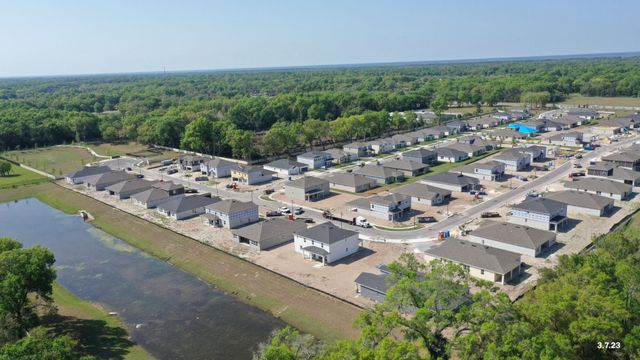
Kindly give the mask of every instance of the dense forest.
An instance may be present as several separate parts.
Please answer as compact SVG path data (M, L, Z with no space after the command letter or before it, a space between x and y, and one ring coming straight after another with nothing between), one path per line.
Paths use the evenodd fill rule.
M623 232L615 232L596 239L594 249L585 255L580 254L562 255L556 268L543 271L537 287L513 304L504 293L498 291L490 284L473 280L461 266L435 260L426 266L411 254L405 254L396 262L390 265L393 275L384 303L362 313L356 322L362 333L358 339L326 344L290 328L276 331L255 355L255 360L336 360L351 359L358 360L479 359L511 359L515 360L560 359L640 359L640 230L629 228ZM470 286L474 286L477 291L469 293Z
M537 102L541 100L558 101L572 93L594 96L640 96L640 57L421 65L376 66L280 70L111 75L76 77L15 79L0 79L0 151L82 141L119 141L130 140L244 158L286 153L324 141L344 141L382 134L390 130L409 129L422 124L414 117L390 116L389 113L429 107L439 113L451 105L493 105L499 102Z

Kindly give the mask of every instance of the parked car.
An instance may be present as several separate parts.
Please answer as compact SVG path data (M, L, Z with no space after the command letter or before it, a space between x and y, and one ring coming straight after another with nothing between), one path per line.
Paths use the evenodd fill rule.
M486 195L486 192L482 190L470 190L469 193L471 195Z
M311 218L298 218L298 220L302 220L306 223L315 223L315 220Z
M132 168L130 167L126 167L127 172L128 171L132 171Z
M265 195L269 195L273 193L276 190L272 189L265 189L264 192Z
M297 215L299 215L303 213L304 211L304 209L300 207L296 207L294 210L294 214Z
M269 217L282 216L283 214L279 211L267 211L266 214L267 217Z
M529 181L527 180L529 179L524 176L516 176L517 179L522 181L526 181L524 182Z
M167 174L174 174L178 172L178 170L176 169L169 169L167 172Z
M437 222L437 219L435 217L431 216L420 216L422 217L417 217L418 222L421 223L433 223Z
M291 213L291 211L288 207L284 206L283 206L279 208L279 211L283 213L283 214L287 214Z
M576 154L575 157L577 159L581 159L583 157L582 154Z
M186 190L185 188L185 193L189 194L198 193L198 190L193 188L187 188Z
M207 181L209 180L207 176L197 176L199 177L195 177L195 181Z
M481 214L481 218L492 218L501 217L501 215L497 212L484 212L482 213Z

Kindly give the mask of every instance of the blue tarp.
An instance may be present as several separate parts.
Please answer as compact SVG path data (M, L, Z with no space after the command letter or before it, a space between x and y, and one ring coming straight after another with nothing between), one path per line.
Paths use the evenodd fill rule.
M538 132L538 130L534 128L521 124L514 123L508 125L508 128L513 129L517 129L518 132L527 134L536 133Z

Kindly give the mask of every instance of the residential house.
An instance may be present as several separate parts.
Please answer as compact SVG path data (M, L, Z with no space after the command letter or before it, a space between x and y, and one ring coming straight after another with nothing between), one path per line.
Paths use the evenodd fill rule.
M624 151L619 152L615 153L605 156L603 156L601 160L606 163L609 163L620 167L625 168L636 171L640 171L640 152Z
M627 200L632 196L633 190L632 185L606 179L594 178L589 177L582 179L575 179L572 181L565 183L565 187L567 188L602 196L617 200Z
M512 207L511 212L510 222L517 224L524 225L544 230L550 230L556 232L566 224L567 219L567 204L550 199L541 197L530 198Z
M192 171L200 171L200 164L211 159L203 156L193 155L186 155L178 158L178 163L179 167L183 170Z
M164 190L155 187L151 187L151 188L141 192L136 193L131 196L133 203L144 208L149 209L157 207L161 203L167 200L173 196L183 196L183 194L170 195L170 193Z
M392 139L395 144L396 148L400 148L416 144L418 142L417 140L417 136L410 134L412 133L408 133L406 134L399 134L392 136Z
M294 232L294 250L302 254L304 258L322 262L323 265L333 263L345 257L353 254L359 251L360 245L359 233L354 231L340 228L329 222L326 222L307 229L305 229Z
M421 183L443 189L450 190L450 191L467 192L471 190L475 190L481 188L480 182L478 179L457 173L449 172L443 172L427 176L421 180Z
M258 206L252 202L244 202L233 199L227 199L210 204L205 207L205 220L208 225L233 229L247 225L258 221L259 219Z
M294 238L294 232L305 230L307 227L304 220L291 220L279 218L273 218L262 221L237 229L231 230L234 240L240 244L248 246L257 251L262 251L285 243L292 242Z
M355 280L356 288L356 293L377 303L383 303L385 300L387 291L391 285L390 281L389 274L384 272L379 274L377 274L366 272L361 272Z
M203 161L200 165L200 171L204 174L206 174L215 178L222 178L231 176L231 170L239 168L237 163L229 161L219 158L214 158L214 159Z
M449 128L443 129L443 127L428 127L430 128L426 128L419 131L422 135L424 139L423 141L427 141L436 139L440 139L448 135Z
M307 165L309 169L316 169L325 168L331 166L332 158L330 154L322 151L313 150L297 156L297 161Z
M152 187L158 189L162 190L167 192L169 196L180 195L178 194L183 194L185 193L185 189L183 185L174 183L170 181L161 181L153 184Z
M455 144L448 145L444 148L452 149L466 153L469 158L481 155L486 152L486 147L478 145L462 143L453 143Z
M217 197L211 197L210 194L197 194L199 195L183 196L174 196L165 201L157 204L157 211L161 214L175 220L181 220L200 215L205 213L205 207L221 200Z
M461 144L466 144L484 148L485 151L489 151L495 149L499 147L499 143L477 136L466 136L457 139L457 142Z
M417 162L424 164L431 165L437 164L437 159L438 157L437 152L429 150L422 148L417 149L409 151L402 153L402 158L405 160Z
M576 215L583 214L601 217L606 215L611 212L614 207L614 200L606 197L588 193L575 191L566 190L562 191L552 192L545 195L545 197L563 203L567 205L567 211L569 215Z
M123 181L135 179L138 177L134 175L127 173L124 171L112 171L108 172L102 173L86 177L84 182L87 188L97 191L104 191L107 187Z
M399 194L411 197L412 204L415 203L433 206L439 206L451 200L451 191L417 182L415 182L392 189L391 193Z
M394 170L402 174L406 177L413 177L421 175L427 172L429 168L429 166L421 162L417 162L404 159L399 160L395 159L396 160L385 161L382 166L390 169Z
M468 128L475 131L484 129L491 128L498 126L501 122L500 120L493 117L479 117L481 118L472 119L467 122L468 124Z
M505 222L483 221L479 227L468 234L465 239L471 242L520 254L535 257L545 250L550 248L556 241L556 233L523 225L515 224Z
M391 221L398 221L404 219L411 210L411 197L397 193L393 193L388 195L382 196L377 195L367 198L361 198L348 202L347 205L358 209L358 213L374 216L381 219Z
M597 118L603 117L597 112L592 110L582 109L572 109L568 111L567 110L567 115L570 116L576 117L581 119L590 120L599 119Z
M404 176L400 173L395 170L379 165L370 164L352 171L355 174L362 175L374 180L381 185L389 184L395 182L399 182L404 181Z
M436 246L424 251L426 261L439 260L452 262L461 265L468 270L470 275L480 279L503 284L510 281L514 281L521 273L521 255L516 253L471 242L453 238L449 238L440 245Z
M516 130L510 129L499 129L492 131L489 135L497 139L504 141L509 141L525 139L533 135L530 133L522 133Z
M327 153L331 156L332 160L332 165L339 164L343 164L351 162L357 160L358 158L357 154L355 154L349 153L341 149L334 148L324 151Z
M448 147L439 147L441 148L436 148L437 158L439 162L446 162L451 163L460 162L468 159L469 156L467 152L462 151Z
M330 190L329 181L319 178L311 176L305 176L288 182L284 185L285 189L284 192L287 197L291 199L295 199L303 201L314 201L324 198L330 194Z
M367 191L374 188L378 186L377 180L362 175L350 173L338 173L328 177L329 184L331 188L338 190L356 193Z
M617 166L611 163L599 162L588 167L587 171L587 175L596 177L605 178L634 186L640 186L640 172Z
M583 141L583 133L579 132L571 131L573 132L562 133L552 136L548 138L549 143L556 145L565 146L581 146Z
M519 148L515 148L522 153L530 158L530 162L542 162L546 160L546 156L547 148L543 146L533 145Z
M352 155L352 159L354 155L356 159L362 157L369 157L371 154L371 149L369 145L369 144L362 143L358 142L354 142L343 146L343 150L348 153Z
M111 185L104 189L111 195L115 196L120 199L128 199L133 195L140 192L150 189L157 182L142 179L134 178L136 179L127 180Z
M461 133L467 131L468 125L465 121L450 121L445 124L448 128L453 129L452 130L454 134Z
M276 173L273 171L267 170L262 167L257 166L241 165L236 169L232 169L231 174L232 180L249 185L259 184L271 181L273 180L273 177Z
M90 177L110 172L113 170L107 166L85 166L80 169L71 173L70 173L65 176L66 181L70 184L83 184Z
M459 168L453 169L452 172L457 171L461 174L481 180L497 181L501 180L504 176L505 170L505 166L503 163L492 161L494 162L480 163L474 163L466 165Z
M590 130L592 135L611 136L621 133L623 128L618 122L607 121L591 126Z
M370 148L371 148L373 153L377 155L388 153L392 152L395 148L395 142L390 138L386 138L384 139L376 140L369 143Z
M433 127L425 129L425 130L429 130L430 128L433 134L438 133L444 134L442 135L444 136L448 136L453 135L458 133L455 127L449 127L445 125L440 125L436 126L433 126Z
M531 157L525 154L518 149L514 148L502 152L493 157L493 161L498 162L504 164L506 170L519 171L525 170L529 166L531 161Z
M278 174L279 176L288 177L295 175L299 175L307 171L309 167L307 164L287 159L280 159L268 163L262 166L265 170L272 171Z

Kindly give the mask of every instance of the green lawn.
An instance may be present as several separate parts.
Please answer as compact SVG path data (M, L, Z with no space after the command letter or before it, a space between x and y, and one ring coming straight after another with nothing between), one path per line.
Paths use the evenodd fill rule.
M54 302L58 310L57 314L45 316L43 320L44 324L56 333L68 335L78 341L77 356L91 355L103 359L127 359L131 360L154 359L143 348L128 339L129 335L126 325L116 316L110 316L106 311L90 302L80 299L57 283L54 283L53 292Z
M627 106L640 107L640 98L636 97L591 97L583 96L579 94L573 94L566 99L562 104L579 105L587 104L591 105L612 106Z
M98 160L90 152L85 149L73 147L49 147L38 149L12 151L4 154L4 156L10 159L56 176L60 176L76 170L84 165Z
M10 188L25 185L35 184L47 181L49 180L49 178L23 168L13 164L11 172L8 176L0 177L0 189L6 188Z

